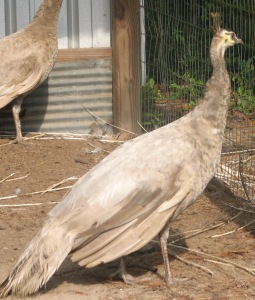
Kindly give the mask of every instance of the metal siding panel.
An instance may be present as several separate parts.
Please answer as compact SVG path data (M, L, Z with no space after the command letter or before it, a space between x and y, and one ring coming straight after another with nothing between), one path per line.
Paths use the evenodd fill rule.
M111 28L111 17L110 0L64 0L62 6L59 17L59 48L61 49L85 47L110 47L111 43L110 26ZM0 37L8 35L26 26L30 23L43 0L2 0L4 5L0 7Z
M23 29L25 27L30 23L30 5L29 1L17 1L17 13L18 11L17 18L17 30Z
M85 47L90 48L93 46L92 39L92 20L91 11L92 7L91 0L79 0L79 15L80 41L80 46L81 48Z
M22 112L26 111L25 115L21 120L23 132L36 132L81 133L90 133L90 126L96 121L85 111L84 106L101 118L109 122L112 121L112 64L111 60L106 60L88 61L56 64L48 80L23 101ZM0 111L0 131L15 132L11 112L11 107L2 109L9 112L4 113Z
M68 36L67 17L67 5L66 1L63 1L59 16L58 23L58 45L59 49L67 49L68 47Z
M40 6L43 2L43 0L33 0L34 2L34 14L33 15L37 12Z
M0 38L4 37L5 35L5 4L3 1L3 5L0 5Z
M92 3L92 22L93 30L92 28L93 40L93 47L110 47L111 45L110 39L111 19L110 6L111 8L110 1L111 0L93 0Z
M67 18L68 36L68 48L78 48L80 47L79 32L79 3L77 0L75 1L68 1L67 4Z
M35 0L30 0L28 1L29 5L29 23L32 22L34 16L36 12L36 8L37 6L35 4Z
M16 0L4 0L5 6L5 35L8 35L12 33L17 31L17 15Z

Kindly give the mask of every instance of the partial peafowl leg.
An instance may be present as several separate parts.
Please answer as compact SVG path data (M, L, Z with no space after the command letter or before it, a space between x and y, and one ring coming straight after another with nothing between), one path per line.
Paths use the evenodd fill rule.
M12 110L14 120L16 131L16 138L14 142L15 143L21 143L23 140L23 138L21 130L21 124L19 115L21 108L21 106L23 99L21 96L13 101Z
M124 259L122 256L120 259L120 265L118 270L112 274L111 273L110 278L112 278L117 275L120 275L123 280L125 283L130 285L134 284L135 280L134 279L132 275L131 277L131 275L127 273L125 265Z
M165 279L168 286L172 285L173 284L173 280L172 275L170 269L170 265L168 251L167 245L169 234L169 226L165 226L159 234L159 236L161 248L164 264L165 270Z

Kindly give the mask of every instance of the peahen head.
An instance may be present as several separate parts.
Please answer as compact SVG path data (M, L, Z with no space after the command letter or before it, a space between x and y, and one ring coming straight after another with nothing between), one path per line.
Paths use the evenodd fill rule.
M233 46L237 44L243 44L242 40L236 36L236 35L233 31L229 31L224 29L220 29L220 30L215 32L212 42L211 49L211 56L212 64L215 65L215 58L217 62L218 59L224 59L224 55L227 48L231 46Z
M243 44L243 41L239 38L236 35L233 31L229 31L224 29L221 29L218 33L218 30L215 35L220 40L219 43L221 47L226 49L227 48L236 44Z
M243 44L243 41L239 38L236 35L233 31L230 31L225 29L221 29L220 24L220 16L218 12L211 13L211 15L213 20L214 36L212 43L212 49L218 50L218 53L221 53L222 55L223 56L227 48L236 44Z

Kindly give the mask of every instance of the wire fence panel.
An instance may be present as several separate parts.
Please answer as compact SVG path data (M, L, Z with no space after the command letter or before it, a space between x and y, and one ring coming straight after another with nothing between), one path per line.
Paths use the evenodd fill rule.
M245 45L231 48L226 52L226 63L231 79L231 100L223 147L221 164L218 169L217 176L228 184L233 192L238 196L255 201L255 86L255 69L254 65L255 43L255 0L249 0L224 0L141 0L141 9L144 16L141 20L142 52L142 71L143 85L141 89L142 121L146 130L152 130L178 119L190 111L203 96L204 85L210 76L211 70L209 55L210 44L213 34L210 14L214 11L220 12L223 27L234 31L244 41Z

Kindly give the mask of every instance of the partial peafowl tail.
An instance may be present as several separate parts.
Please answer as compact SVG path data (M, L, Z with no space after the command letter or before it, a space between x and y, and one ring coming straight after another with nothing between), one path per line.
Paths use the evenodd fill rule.
M73 245L73 239L65 232L58 227L53 228L54 224L48 222L29 244L19 259L11 273L7 278L0 286L0 298L5 297L10 293L22 296L26 296L34 293L43 285L44 285L59 267L71 250Z

